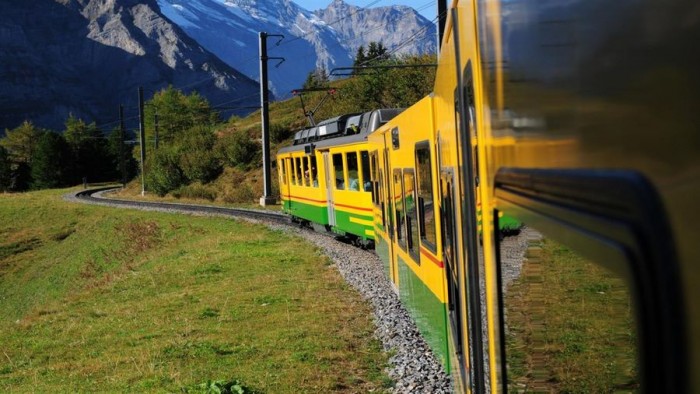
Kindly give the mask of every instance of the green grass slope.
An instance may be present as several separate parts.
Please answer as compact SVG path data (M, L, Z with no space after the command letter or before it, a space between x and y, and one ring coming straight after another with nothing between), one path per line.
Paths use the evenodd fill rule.
M371 310L358 294L345 284L325 256L296 237L258 225L219 218L196 217L83 205L62 201L61 196L67 189L0 196L0 392L199 392L237 379L250 392L365 392L384 389L390 382L382 371L387 361L372 333Z

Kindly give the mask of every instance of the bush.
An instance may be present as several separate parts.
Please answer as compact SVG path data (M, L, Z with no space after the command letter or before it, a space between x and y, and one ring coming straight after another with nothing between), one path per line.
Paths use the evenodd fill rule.
M238 167L245 168L251 165L261 150L261 146L259 142L253 139L244 133L238 132L234 132L221 136L217 142L216 149L226 164L233 167Z
M160 196L164 196L169 192L178 188L184 183L185 179L178 165L178 153L176 149L168 148L161 148L154 153L146 172L146 189L154 192Z
M222 165L217 154L214 149L216 141L216 137L208 128L196 127L188 131L187 136L177 145L182 146L179 166L188 182L198 181L204 183L208 182L214 179L221 173Z

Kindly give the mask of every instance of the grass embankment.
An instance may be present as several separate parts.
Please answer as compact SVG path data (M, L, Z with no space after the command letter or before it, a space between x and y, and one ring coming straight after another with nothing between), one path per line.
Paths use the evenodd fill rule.
M365 392L385 386L389 381L382 371L387 359L372 335L371 311L361 297L344 283L326 257L293 236L258 225L217 218L206 218L82 205L62 201L60 197L65 191L47 191L0 196L0 392L125 392L201 390L198 386L209 381L238 381L257 392Z
M548 239L533 242L529 247L520 277L509 286L505 299L508 334L506 338L509 386L513 392L554 392L577 393L631 392L639 388L636 363L636 336L629 290L623 281L604 269L582 258L568 249Z

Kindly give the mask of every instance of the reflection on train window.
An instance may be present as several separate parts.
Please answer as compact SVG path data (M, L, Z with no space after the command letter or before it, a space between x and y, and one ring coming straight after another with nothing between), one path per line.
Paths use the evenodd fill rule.
M512 392L570 392L591 393L639 391L637 337L630 287L627 281L597 264L585 259L566 247L542 236L539 232L525 227L517 236L505 237L501 242L501 272L503 283L504 322L506 359L506 371L508 390Z
M362 190L366 192L372 192L372 186L370 172L370 164L369 155L367 151L360 151L361 158L362 184Z
M296 185L296 177L295 162L293 158L290 158L289 161L289 166L290 174L291 184Z
M412 170L404 170L404 197L406 225L406 235L408 252L413 257L415 261L419 263L420 260L419 249L418 218L416 204L416 195L414 174Z
M301 159L298 157L294 159L295 161L295 174L297 181L297 185L301 186L303 185L302 180L302 172Z
M431 166L429 144L425 143L416 146L416 156L418 183L418 205L420 220L420 235L423 245L434 252L436 251L436 227L433 192L432 185L432 170Z
M404 235L403 226L405 222L404 213L404 203L402 183L401 170L394 170L393 177L394 184L393 187L393 203L396 221L396 238L398 243L402 248L406 249L406 243Z
M346 158L348 173L348 190L355 191L359 191L360 186L358 161L356 152L346 152Z
M310 158L310 169L312 185L314 187L318 187L318 174L317 167L316 158L313 154Z
M335 176L335 185L337 190L345 190L345 180L343 166L343 157L341 153L337 153L332 156L334 176Z

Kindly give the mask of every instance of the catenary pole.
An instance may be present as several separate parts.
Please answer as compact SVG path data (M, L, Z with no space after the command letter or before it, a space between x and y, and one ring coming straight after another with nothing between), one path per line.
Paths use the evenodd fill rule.
M275 205L276 199L272 196L271 183L270 139L269 136L269 124L268 67L267 62L271 59L282 59L280 58L269 58L267 55L267 38L271 36L284 37L280 35L271 35L264 32L259 32L260 71L260 88L261 110L261 119L262 137L264 190L263 195L260 199L260 205L264 206L269 205Z
M124 112L124 106L120 104L119 108L120 130L120 146L119 150L120 158L120 166L121 178L123 187L126 187L126 181L127 176L126 172L125 153L125 135Z
M141 195L144 196L146 188L145 187L145 164L146 156L145 149L146 151L145 140L145 128L144 105L144 92L143 87L138 87L139 111L139 126L140 148L142 190Z

